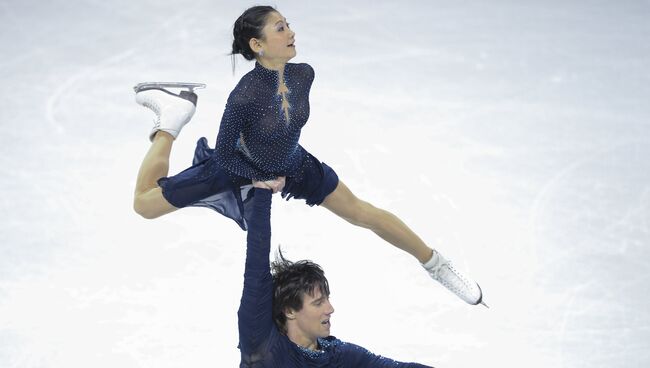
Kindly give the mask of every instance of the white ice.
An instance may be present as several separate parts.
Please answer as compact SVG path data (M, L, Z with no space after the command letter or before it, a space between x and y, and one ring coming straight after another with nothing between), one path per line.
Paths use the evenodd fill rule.
M276 199L273 211L273 241L292 259L310 258L321 264L330 280L334 307L332 334L389 357L443 367L648 367L650 358L650 1L461 1L275 1L296 32L297 62L309 62L317 72L311 96L312 114L300 140L303 146L334 168L358 196L401 216L420 236L477 279L491 308L468 306L428 278L414 258L386 244L369 231L352 227L324 209ZM0 212L0 368L147 367L233 367L238 365L236 312L241 294L245 235L233 222L204 209L185 209L156 220L144 220L132 211L132 195L139 163L147 149L152 113L135 104L131 87L138 82L156 80L205 82L209 88L200 91L198 112L176 142L171 161L171 174L188 167L196 139L205 135L213 145L227 94L252 65L240 58L233 76L229 55L233 20L252 3L208 0L181 1L7 0L0 1L0 76L3 92L0 102Z

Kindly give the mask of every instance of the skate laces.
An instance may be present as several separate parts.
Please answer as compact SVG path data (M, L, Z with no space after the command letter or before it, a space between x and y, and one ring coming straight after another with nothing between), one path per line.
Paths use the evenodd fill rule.
M148 99L144 101L143 102L143 106L144 106L150 109L156 113L157 114L161 113L160 112L160 110L158 106L152 101Z
M188 100L184 99L180 96L172 95L176 99L170 99L170 96L165 95L151 96L145 93L142 97L141 104L150 109L157 115L158 124L162 118L162 115L169 115L173 116L178 115L189 115L185 122L189 121L194 112L195 108L193 104ZM191 108L187 112L187 104L190 104ZM156 98L162 98L164 101L160 101Z
M160 106L154 101L149 97L145 95L144 98L141 103L142 105L143 106L148 108L154 112L156 116L154 120L155 127L161 126L160 125Z
M442 284L451 291L458 295L465 295L469 296L471 292L470 282L459 272L454 267L450 261L444 259L439 264L432 268L427 270L431 276Z

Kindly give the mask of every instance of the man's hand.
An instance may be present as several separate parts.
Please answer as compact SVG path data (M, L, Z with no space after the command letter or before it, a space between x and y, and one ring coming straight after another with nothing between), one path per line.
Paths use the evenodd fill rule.
M272 180L262 181L252 180L253 186L257 188L270 189L274 193L281 192L285 185L285 177L283 176L281 177L277 177L276 179Z

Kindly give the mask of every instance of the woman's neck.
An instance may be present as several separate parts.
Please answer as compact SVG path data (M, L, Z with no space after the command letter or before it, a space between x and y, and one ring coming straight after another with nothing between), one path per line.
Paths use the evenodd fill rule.
M285 67L286 65L286 61L276 61L270 60L263 58L257 58L257 62L265 68L271 70L273 70L279 72L281 76L282 75Z

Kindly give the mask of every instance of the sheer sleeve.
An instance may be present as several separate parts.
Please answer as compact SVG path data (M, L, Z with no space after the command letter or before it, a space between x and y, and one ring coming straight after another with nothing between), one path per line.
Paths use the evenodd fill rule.
M264 350L274 327L272 316L272 301L273 287L269 261L271 232L270 219L271 199L273 193L269 190L254 188L253 206L248 223L247 246L244 279L244 286L240 306L238 313L240 348L243 360L249 362L261 359L267 352Z
M247 178L259 180L270 180L275 178L273 174L266 173L253 166L238 149L238 141L248 119L248 115L250 99L245 92L247 88L241 85L242 81L233 91L229 97L225 107L217 137L216 147L214 152L217 160L226 170L237 175Z

